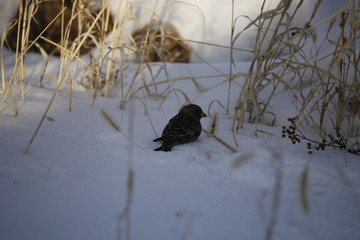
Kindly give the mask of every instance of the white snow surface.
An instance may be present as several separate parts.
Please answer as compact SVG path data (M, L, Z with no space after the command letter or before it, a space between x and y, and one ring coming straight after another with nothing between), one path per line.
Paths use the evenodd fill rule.
M24 101L17 100L19 115L14 117L9 108L4 108L0 116L0 239L9 240L76 240L123 239L126 225L120 216L124 209L128 195L127 187L128 169L132 168L134 172L133 192L129 215L131 239L137 240L150 239L165 240L174 239L205 240L265 239L270 225L272 239L355 239L360 239L360 157L338 150L328 149L308 155L305 142L293 146L287 139L281 138L281 126L287 123L286 118L294 115L291 103L286 95L279 96L272 102L271 109L278 116L274 127L265 124L245 124L236 134L231 133L232 118L215 102L209 110L210 101L217 100L225 105L228 94L228 86L224 77L199 79L198 82L208 90L202 93L190 80L174 81L170 88L178 88L185 92L192 102L199 105L210 115L219 114L217 136L235 147L234 137L238 144L237 153L232 153L217 141L203 133L196 142L173 147L172 152L156 152L152 150L160 145L151 141L160 135L168 120L176 114L185 100L180 92L172 91L165 100L149 97L145 90L138 91L137 97L126 104L124 109L119 109L121 91L114 93L112 97L98 97L92 107L92 93L74 87L72 99L72 112L68 111L70 97L68 85L64 83L27 154L23 152L38 124L54 92L55 85L51 79L44 79L44 87L40 88L39 77L43 64L42 56L30 53L26 57L27 75ZM229 63L220 58L214 65L216 70L203 63L179 64L166 64L170 77L209 76L228 73ZM300 182L302 173L308 165L307 197L310 211L306 214L301 204ZM108 112L121 128L122 134L113 130L101 113L102 109ZM56 57L49 59L48 72L57 76L59 69L59 61ZM234 107L240 87L234 83L231 89L231 107ZM234 69L238 72L247 72L249 62L239 61ZM5 51L4 65L11 72L12 53ZM201 119L204 130L210 128L211 117ZM70 72L79 83L81 75L76 68ZM126 70L125 76L131 76L136 64ZM158 85L159 92L165 91L169 85ZM167 80L166 75L160 74L158 81ZM247 159L239 166L233 167L240 159ZM271 134L259 133L253 136L257 129ZM130 87L125 80L124 87ZM147 73L146 81L151 81Z
M0 239L116 239L117 225L122 225L119 216L125 206L128 162L130 158L135 173L133 198L130 215L132 239L184 239L243 239L263 239L271 217L271 208L274 197L276 175L281 177L279 208L274 227L274 239L357 239L360 235L359 183L360 158L356 156L332 149L308 155L304 144L293 145L286 139L280 138L281 126L285 121L277 123L275 127L246 124L235 136L239 145L237 153L233 154L216 141L203 133L195 143L175 146L171 152L154 152L153 148L159 145L151 141L158 136L169 119L176 114L184 100L171 94L159 109L161 101L144 97L148 108L147 116L142 104L136 100L129 102L124 110L119 109L120 96L105 98L99 97L91 107L91 93L74 91L72 112L68 111L69 97L67 89L63 89L58 95L28 153L24 155L23 151L36 127L53 93L53 88L40 88L35 80L26 87L26 100L17 102L21 114L15 118L7 108L0 114L1 150L0 171ZM205 93L198 92L192 83L183 81L177 84L198 104L206 111L210 101L215 99L225 102L227 85L223 84ZM218 136L234 146L233 138L230 128L232 121L220 107L215 104L211 111L219 113ZM301 206L299 186L301 174L308 163L309 169L308 193L310 212L305 214ZM139 146L133 144L123 135L113 130L101 115L100 110L106 110L119 125L125 135L129 135L129 128L134 127L133 139ZM201 64L187 66L195 76L211 74L209 66ZM167 64L169 71L173 77L186 75L183 64ZM279 99L279 105L273 108L286 113L291 112L291 105ZM249 159L238 168L231 167L235 160L249 154ZM275 134L271 137L253 135L255 128ZM199 82L209 88L220 80L205 79ZM27 58L30 67L41 58L34 54ZM209 130L210 118L201 120L204 128ZM49 69L57 67L57 59L52 59ZM219 69L226 71L228 64L216 64ZM247 62L238 65L245 68ZM155 128L153 132L150 120ZM209 151L211 158L207 157Z

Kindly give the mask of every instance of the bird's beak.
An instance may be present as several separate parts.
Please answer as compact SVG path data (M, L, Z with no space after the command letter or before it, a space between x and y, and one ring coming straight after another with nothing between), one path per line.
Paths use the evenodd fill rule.
M207 117L207 114L206 114L202 112L201 115L201 117Z

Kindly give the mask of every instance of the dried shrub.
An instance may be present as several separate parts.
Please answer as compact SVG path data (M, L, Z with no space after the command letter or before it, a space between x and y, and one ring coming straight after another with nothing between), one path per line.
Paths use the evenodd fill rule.
M192 49L182 41L180 35L177 30L173 25L169 24L163 24L160 22L155 22L157 23L149 24L140 29L136 30L132 33L132 37L134 41L137 50L138 50L141 60L145 62L179 62L188 63L190 60Z
M79 40L83 34L90 30L91 32L89 36L80 48L80 54L86 53L94 47L97 43L102 41L112 28L113 22L113 17L106 9L93 29L89 29L100 10L95 8L91 0L65 0L63 3L62 0L45 1L41 2L27 0L23 0L19 9L13 20L14 24L9 28L6 39L8 47L13 50L17 49L19 39L26 38L30 43L36 39L39 45L49 54L54 54L59 55L61 51L52 42L59 44L68 49L73 45L73 43ZM23 33L24 26L19 26L18 22L22 23L27 22L28 25L27 34ZM32 47L28 50L35 51L39 51L37 47ZM37 37L42 34L42 38ZM58 16L59 12L62 15ZM22 45L22 48L27 47Z
M255 41L253 58L243 85L236 101L233 122L233 131L237 131L246 120L251 123L263 122L267 113L275 114L269 111L274 98L279 95L287 94L298 119L312 128L319 138L327 138L326 132L335 132L335 136L342 136L343 140L358 136L360 136L360 116L359 107L360 91L359 70L360 58L358 45L360 28L359 21L359 5L354 2L345 8L340 9L327 18L319 22L313 22L321 5L322 1L318 0L314 5L311 16L303 26L295 26L293 21L304 1L279 1L278 7L265 11L263 7L258 17L250 22L248 26L241 32L232 36L232 44L239 39L241 33L251 27L256 28L257 34ZM319 37L315 31L321 28L325 29L326 33Z

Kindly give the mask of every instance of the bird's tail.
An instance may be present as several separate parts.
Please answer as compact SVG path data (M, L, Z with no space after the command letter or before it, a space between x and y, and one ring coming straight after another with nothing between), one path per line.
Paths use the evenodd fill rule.
M153 142L156 142L164 140L162 139L164 138L160 137L153 140Z

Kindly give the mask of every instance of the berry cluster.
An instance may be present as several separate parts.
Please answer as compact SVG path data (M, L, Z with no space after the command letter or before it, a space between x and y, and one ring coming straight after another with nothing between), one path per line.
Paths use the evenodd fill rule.
M324 151L326 147L330 147L337 148L341 150L345 150L353 154L360 155L360 148L353 146L349 146L348 142L342 135L335 137L331 135L326 136L330 139L328 140L324 138L320 141L313 140L307 137L300 131L296 125L296 117L286 119L290 122L290 126L282 126L282 138L288 137L292 144L300 143L302 139L303 140L307 141L307 145L308 153L311 154L315 151L320 151L318 150Z
M292 144L300 143L301 142L300 137L296 132L297 129L295 123L296 118L288 118L287 120L291 123L288 127L284 126L282 126L282 136L283 138L287 137L291 140Z

